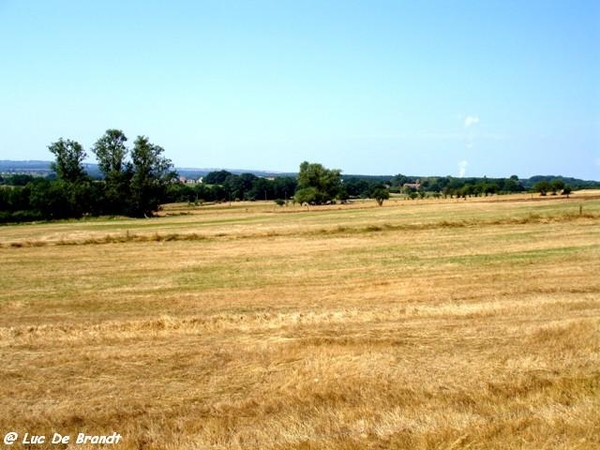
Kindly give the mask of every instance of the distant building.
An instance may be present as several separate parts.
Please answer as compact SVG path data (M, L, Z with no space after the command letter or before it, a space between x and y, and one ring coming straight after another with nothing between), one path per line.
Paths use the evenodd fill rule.
M199 180L193 179L189 179L184 176L179 176L179 182L182 184L191 184L202 183L202 178L198 179Z
M420 180L417 180L416 183L404 183L403 187L407 187L411 189L418 190L420 189L421 183L420 185Z

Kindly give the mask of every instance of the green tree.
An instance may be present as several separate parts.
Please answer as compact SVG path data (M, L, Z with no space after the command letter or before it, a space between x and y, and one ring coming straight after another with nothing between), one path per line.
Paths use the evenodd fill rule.
M36 189L32 190L32 203L37 205L36 209L41 212L45 218L56 219L80 217L86 214L91 214L97 211L96 205L97 203L91 180L83 166L83 161L87 156L82 146L77 141L60 139L47 147L55 156L55 161L51 166L58 178L54 181L50 181L48 185L36 184Z
M92 150L96 156L100 171L104 174L105 189L104 196L105 200L105 204L104 208L106 212L114 214L121 214L125 212L126 208L126 203L130 196L129 184L132 176L132 166L126 160L129 151L125 145L127 138L121 130L113 129L108 129L101 138L97 140Z
M225 170L221 170L219 171L215 171L209 172L203 179L204 184L223 184L228 177L232 175L232 173Z
M316 187L307 187L306 188L298 189L294 197L294 201L301 204L318 204L319 195Z
M30 202L33 209L39 211L45 219L62 219L75 216L70 198L71 194L71 186L74 184L61 180L52 181L44 180L31 184Z
M80 143L70 140L61 138L47 147L55 156L56 160L52 163L51 167L56 173L59 180L73 183L85 179L87 175L82 163L87 155Z
M343 184L343 188L349 197L362 198L366 198L370 196L371 192L376 185L358 177L344 177Z
M390 196L388 190L385 186L381 185L377 185L371 192L370 196L374 199L375 199L378 205L382 207L383 201L389 199Z
M524 190L523 186L521 184L519 179L517 175L512 175L509 179L505 181L503 190L506 192L520 192Z
M405 183L414 183L414 179L413 179L402 174L398 174L392 178L392 186L403 187Z
M131 152L131 156L133 171L130 187L131 191L129 213L135 217L146 217L151 216L157 211L166 195L166 189L169 182L176 176L172 170L173 166L170 160L163 156L164 150L162 147L150 143L148 138L144 136L138 136L134 143L134 146Z
M297 180L292 177L277 177L273 182L273 194L274 198L281 198L287 201L291 197L293 196L296 190L297 186Z
M260 179L255 175L251 173L244 173L239 176L239 184L241 189L241 193L240 198L244 200L254 200L264 198L259 195L255 196L253 192L252 192L254 184ZM264 192L260 193L264 196Z
M275 199L274 194L274 183L266 178L257 178L252 181L252 185L250 191L245 194L245 198L248 200L264 200Z
M239 175L234 174L230 174L225 180L222 184L223 187L228 194L228 201L239 201L243 199L244 191L244 184L242 180Z
M548 191L552 188L550 184L547 180L542 180L538 182L532 187L535 192L539 192L541 196L546 196Z
M409 186L403 186L401 190L402 193L409 198L412 199L416 198L418 194L417 195L416 189L413 188ZM414 195L414 196L412 195L413 193Z
M298 190L296 193L296 201L302 203L308 203L323 204L333 200L338 197L341 185L341 171L336 169L327 169L320 164L315 163L311 163L304 161L300 166L300 170L298 178Z
M560 179L554 179L550 184L550 189L552 193L552 195L557 195L557 191L559 191L563 189L565 185L565 183Z
M13 174L15 175L10 175L3 179L0 176L0 183L13 186L24 186L35 179L32 175L24 174Z
M97 140L92 150L97 158L99 168L106 178L110 177L112 174L124 172L126 160L128 152L126 145L127 138L121 130L113 129L108 129L102 137Z

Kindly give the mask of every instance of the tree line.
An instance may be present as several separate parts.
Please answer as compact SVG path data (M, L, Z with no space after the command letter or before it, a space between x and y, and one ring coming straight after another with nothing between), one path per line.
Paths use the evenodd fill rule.
M351 199L373 199L381 206L393 193L411 199L434 197L463 198L529 191L557 195L569 195L573 189L563 178L535 177L523 181L515 175L507 178L410 177L400 174L393 177L377 176L342 176L340 169L329 169L318 163L301 162L297 176L286 176L267 178L248 173L237 175L225 170L214 171L207 174L200 183L189 184L181 183L171 161L165 157L163 148L150 142L146 136L138 136L130 149L127 145L128 139L121 130L109 129L95 143L91 149L96 158L101 175L100 179L94 179L87 173L83 162L88 156L82 145L75 141L61 138L47 147L55 158L51 167L55 174L51 177L35 177L19 174L0 177L0 223L75 218L86 216L119 215L134 217L149 217L155 214L164 203L183 202L198 205L208 202L271 200L282 206L289 202L318 205L347 201Z
M187 202L197 204L210 202L272 200L285 203L293 198L297 187L297 179L293 177L279 177L269 178L259 177L251 173L244 173L237 175L225 170L209 172L203 179L201 183L188 184L182 183L173 183L167 187L166 202Z
M61 138L47 147L55 158L51 167L57 176L53 179L35 177L23 186L11 186L0 189L0 222L14 222L40 220L50 220L105 215L124 215L132 217L150 216L156 212L165 199L168 186L176 176L171 161L163 156L164 149L150 142L146 136L138 136L130 149L126 144L128 140L122 130L110 129L96 141L91 150L95 156L103 176L103 180L94 180L85 171L83 162L88 156L82 145L77 141Z
M390 181L390 191L405 194L410 198L430 196L448 198L459 197L461 198L524 192L535 192L545 195L549 192L553 194L569 195L574 188L568 181L572 182L577 188L599 187L599 183L561 177L546 176L537 176L526 179L520 179L515 174L507 178L496 178L480 177L460 178L448 176L444 177L426 177L416 178L397 175Z
M199 184L183 184L168 186L168 202L193 202L274 200L280 204L290 201L302 204L320 205L339 201L344 202L351 199L373 199L381 204L392 194L401 195L407 199L438 198L461 198L525 192L537 192L544 196L548 193L569 195L573 188L560 177L534 177L524 180L519 179L516 175L506 178L496 178L478 177L462 178L449 176L439 177L410 177L400 174L393 177L386 176L342 175L340 170L327 168L320 164L305 162L301 163L297 177L284 176L271 179L260 177L247 172L237 175L225 170L214 171L207 174ZM571 179L580 187L594 187L587 184L580 186L583 181Z

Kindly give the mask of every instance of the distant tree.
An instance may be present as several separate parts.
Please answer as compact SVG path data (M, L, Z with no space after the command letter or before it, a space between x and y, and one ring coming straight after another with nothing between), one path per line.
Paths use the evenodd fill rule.
M562 195L565 195L568 199L571 193L572 193L572 189L570 185L568 184L566 184L563 188Z
M53 181L43 180L32 184L31 188L30 201L32 208L40 212L45 219L63 219L75 216L70 199L70 187L73 183L68 183L62 180Z
M506 192L520 192L524 190L524 188L521 183L517 175L513 175L507 180L505 180L504 185L502 190Z
M296 193L296 201L302 203L308 203L323 204L333 200L338 197L341 185L341 171L336 169L327 169L320 164L315 163L311 163L304 161L300 166L300 171L298 177L298 190ZM309 198L311 201L300 201L300 198L305 199Z
M473 195L477 196L478 192L477 188L473 184L469 183L465 183L467 184L464 184L460 191L462 197L466 199L466 196L472 197Z
M402 174L398 174L392 178L392 185L395 186L401 187L406 183L414 183L415 181L414 179L406 176Z
M34 178L32 175L24 174L16 174L5 177L4 180L0 175L0 184L5 184L13 186L25 186L30 182L34 180Z
M337 197L342 203L346 203L350 198L350 194L348 192L347 186L344 184L342 184L339 189Z
M347 193L349 197L360 198L365 198L369 197L372 190L376 185L364 179L357 177L344 177L343 183L343 187Z
M534 192L539 192L541 196L546 196L548 191L552 188L551 187L550 183L546 180L542 180L534 184L533 188Z
M297 190L294 197L294 201L301 204L319 204L320 199L319 194L317 188L313 187L307 187L305 188L301 188Z
M76 218L88 214L94 214L98 212L98 196L91 180L83 166L83 161L87 156L82 146L76 141L61 138L47 147L55 156L55 161L51 166L56 174L56 180L45 183L37 182L33 184L30 203L45 218L49 219Z
M214 201L221 202L228 200L230 198L228 193L223 186L219 185L213 185L207 187L206 195L207 194L206 200L210 201Z
M167 203L183 202L194 203L199 199L198 194L193 185L181 183L169 183L167 186L166 195L164 199Z
M255 177L252 181L250 190L244 194L244 198L248 200L264 200L275 199L274 192L274 183L266 178L259 177Z
M7 213L6 217L10 216L13 212L31 210L30 199L31 186L35 183L31 182L26 185L27 186L0 187L0 210ZM45 181L41 178L39 178L40 181Z
M435 177L428 183L430 183L428 189L429 192L439 193L443 190L443 185L441 179L437 177ZM438 197L435 198L439 198L439 195Z
M223 184L228 177L232 175L232 173L225 170L221 170L219 171L215 171L209 172L203 179L204 184Z
M442 190L442 194L446 199L449 195L452 199L455 193L455 190L449 186L444 186L444 187Z
M104 176L105 188L104 196L105 202L105 211L114 214L121 214L125 212L126 208L126 203L130 196L129 184L133 174L133 167L126 159L129 151L125 144L128 139L121 130L113 129L108 129L101 138L97 140L92 150L96 156L99 168Z
M565 185L565 183L560 179L554 179L550 184L550 189L552 193L552 195L557 195L557 192L563 189Z
M69 217L79 218L85 215L99 215L103 213L103 193L101 189L101 185L90 180L86 180L78 183L72 183L67 189L71 210Z
M418 195L415 189L409 186L403 186L401 190L402 193L410 199L413 199L417 197ZM414 193L414 197L413 195Z
M134 146L131 152L131 156L133 168L133 173L130 186L131 190L129 211L130 215L137 217L151 216L158 210L163 199L165 197L167 185L172 181L176 174L172 170L173 166L170 160L162 156L164 149L157 145L151 144L146 136L138 136L134 143Z
M126 145L127 138L121 130L113 129L108 129L102 137L97 140L92 150L97 159L99 168L103 175L107 178L116 173L121 173L125 170L126 159L128 152Z
M70 140L61 138L47 147L55 156L55 162L51 163L51 168L55 171L59 180L73 183L85 179L87 175L82 163L87 155L80 143Z
M245 173L240 175L230 174L222 184L224 189L228 192L229 198L232 200L255 200L252 191L254 182L259 178L252 173Z
M388 190L385 186L381 185L379 185L374 187L370 194L371 198L375 199L378 205L381 206L385 200L389 199L390 195Z
M498 193L500 189L498 183L485 180L477 185L476 184L476 188L478 188L478 192L479 194L483 194L486 196Z
M239 183L241 190L240 194L240 198L244 200L252 200L265 199L265 193L268 197L268 188L261 184L262 179L251 173L242 173L239 177ZM253 189L255 184L257 184L257 189Z
M273 186L273 194L274 198L282 198L285 200L287 200L294 195L297 187L297 180L292 177L276 177L272 184Z
M0 211L11 211L12 209L10 200L10 196L12 189L8 189L3 187L0 187Z

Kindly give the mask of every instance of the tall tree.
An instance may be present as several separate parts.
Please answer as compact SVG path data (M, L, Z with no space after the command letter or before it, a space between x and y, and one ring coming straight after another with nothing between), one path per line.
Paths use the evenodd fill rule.
M92 183L83 166L83 160L88 156L79 142L61 138L47 147L55 156L55 160L50 167L56 172L57 180L48 184L47 189L40 185L37 193L38 205L37 209L46 217L55 218L79 217L96 212L97 199L94 193Z
M134 146L131 152L131 156L133 167L133 175L131 181L130 210L130 214L137 217L152 216L159 208L161 203L165 197L167 185L176 175L172 170L173 166L171 161L163 156L164 149L157 145L150 143L148 138L144 136L138 136L134 143Z
M121 130L113 129L108 129L101 138L97 140L92 150L97 158L99 168L107 179L112 175L116 173L122 173L125 169L126 159L128 152L126 145L127 138Z
M125 144L127 142L127 138L121 130L113 129L108 129L101 138L97 140L92 150L96 156L99 167L105 178L105 212L116 214L124 214L126 202L130 195L129 183L132 176L132 166L126 160L129 151Z
M55 156L56 160L52 163L51 167L56 173L59 180L73 183L84 180L87 175L82 164L87 155L80 143L72 140L60 138L57 142L51 144L47 147Z
M326 169L323 165L304 161L300 166L300 170L298 178L298 190L296 194L296 201L309 203L322 204L337 198L341 185L341 171L336 169Z

